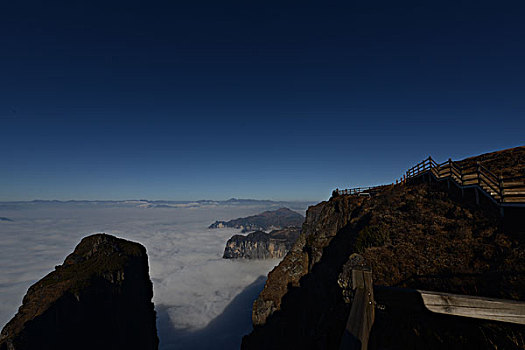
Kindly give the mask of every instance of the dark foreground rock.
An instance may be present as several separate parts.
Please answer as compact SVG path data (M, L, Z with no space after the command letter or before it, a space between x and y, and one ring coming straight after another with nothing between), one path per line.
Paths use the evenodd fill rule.
M227 227L241 229L243 233L253 231L259 231L276 230L288 227L297 227L301 226L305 218L300 214L287 208L281 208L273 211L266 211L260 214L228 221L217 221L209 226L210 229Z
M30 287L17 314L3 329L0 336L0 350L47 349L158 349L158 340L156 326L156 316L152 302L153 292L149 272L146 250L142 245L104 234L96 234L83 239L71 254L52 272Z
M253 232L247 235L235 235L229 239L226 245L223 258L267 259L272 258L283 258L292 246L300 234L300 227L290 227L280 230L275 230L269 233L259 231Z
M252 314L254 330L243 339L242 349L338 349L352 303L353 296L351 272L353 266L368 265L373 271L374 285L417 289L525 301L525 240L522 217L519 225L509 225L500 215L498 209L482 203L477 207L474 201L448 192L446 184L422 184L390 187L373 197L339 196L309 208L299 238L278 266L269 274L265 287L254 304ZM418 315L390 314L388 310L376 309L376 321L372 329L369 349L525 349L525 327L514 324L431 314ZM511 150L513 157L504 152L484 157L511 173L522 164L514 156L517 150Z

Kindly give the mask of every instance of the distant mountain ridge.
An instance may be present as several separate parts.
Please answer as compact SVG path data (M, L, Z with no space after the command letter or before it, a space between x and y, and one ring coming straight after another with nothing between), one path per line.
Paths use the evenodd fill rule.
M232 228L242 229L242 232L258 231L277 230L288 227L300 227L304 221L304 217L300 214L287 208L281 208L271 211L266 211L260 214L250 216L227 221L216 221L208 227L211 229L227 227Z
M0 209L8 210L31 207L51 206L56 207L70 206L79 207L104 207L155 208L193 208L223 206L260 206L261 210L286 207L301 211L305 210L308 206L314 204L314 202L304 201L278 201L266 200L244 199L231 198L227 200L202 200L192 201L158 200L149 200L143 199L133 200L67 200L63 201L57 200L8 201L0 201Z

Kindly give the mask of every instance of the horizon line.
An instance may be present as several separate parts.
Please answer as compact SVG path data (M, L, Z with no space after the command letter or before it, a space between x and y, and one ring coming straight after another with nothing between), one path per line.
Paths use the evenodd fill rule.
M227 199L208 199L188 200L166 199L39 199L17 200L0 200L0 203L12 203L16 202L20 203L29 202L122 202L133 201L156 202L199 202L210 201L217 202L240 201L259 201L282 202L312 202L320 199L283 199L279 200L275 199L267 199L245 198L238 198L232 197Z

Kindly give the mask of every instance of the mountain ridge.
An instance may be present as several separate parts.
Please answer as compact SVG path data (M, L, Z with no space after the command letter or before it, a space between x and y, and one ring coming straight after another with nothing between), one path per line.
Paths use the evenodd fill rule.
M287 227L301 226L304 218L301 214L284 207L276 210L271 210L265 211L259 214L253 215L247 217L239 218L227 221L216 221L209 226L208 229L213 229L227 227L241 229L243 233L251 231L263 231L281 229Z

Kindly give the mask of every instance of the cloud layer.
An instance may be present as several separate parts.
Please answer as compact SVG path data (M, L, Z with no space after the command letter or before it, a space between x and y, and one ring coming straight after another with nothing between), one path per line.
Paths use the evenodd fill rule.
M225 348L236 347L240 344L240 337L250 329L250 318L249 309L254 298L262 287L266 274L279 262L275 260L257 261L236 261L221 259L225 242L239 230L231 229L207 229L208 224L216 220L227 220L243 216L252 215L271 208L268 203L236 205L179 206L175 208L145 208L114 206L41 203L37 205L19 205L2 209L0 214L13 220L0 222L0 238L2 242L2 253L0 257L0 327L4 325L16 312L29 286L54 269L71 252L82 237L93 233L104 232L142 243L147 248L150 266L150 273L154 287L154 302L159 313L158 324L162 349L206 348L207 344L222 344ZM242 320L230 316L238 312Z

